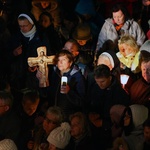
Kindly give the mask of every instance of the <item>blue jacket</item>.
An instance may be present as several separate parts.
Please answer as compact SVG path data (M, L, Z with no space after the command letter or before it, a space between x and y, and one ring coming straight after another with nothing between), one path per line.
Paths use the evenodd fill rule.
M67 120L69 115L77 111L82 110L84 104L85 90L85 84L84 77L77 66L72 66L72 67L69 72L63 74L64 77L65 75L68 79L68 84L70 88L70 91L66 94L64 94L60 93L61 77L61 76L59 73L59 72L58 68L55 68L51 75L50 80L50 104L58 106L63 109L65 116L66 114Z

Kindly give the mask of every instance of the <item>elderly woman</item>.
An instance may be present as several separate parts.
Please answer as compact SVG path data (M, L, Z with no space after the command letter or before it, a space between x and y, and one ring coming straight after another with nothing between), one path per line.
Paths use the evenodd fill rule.
M90 150L92 149L92 145L94 146L90 131L89 123L87 119L87 117L84 113L80 112L77 112L73 114L69 117L70 119L71 131L70 129L71 138L69 143L66 149L67 150L74 150L72 149L81 150Z
M59 106L63 110L67 120L68 120L68 116L78 110L82 110L81 109L83 105L83 99L85 95L85 86L84 77L80 71L79 68L74 65L74 56L67 50L63 50L56 54L56 55L54 59L54 63L56 66L53 71L50 78L50 94L49 92L50 98L50 104ZM65 86L61 86L61 80L62 76L68 77L67 78L67 83Z
M136 40L139 46L141 46L143 43L145 39L145 35L143 31L137 22L136 22L132 19L129 18L128 13L124 6L120 5L121 4L116 4L112 9L111 18L106 19L104 24L99 34L96 50L99 51L102 46L104 42L110 39L115 43L116 43L121 36L125 34L128 34L133 36Z

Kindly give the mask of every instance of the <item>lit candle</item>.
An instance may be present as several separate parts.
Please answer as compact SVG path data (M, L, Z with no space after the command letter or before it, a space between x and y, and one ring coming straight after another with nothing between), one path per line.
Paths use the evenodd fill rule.
M125 74L121 74L120 76L121 84L123 85L123 89L124 87L127 82L129 78L129 76Z

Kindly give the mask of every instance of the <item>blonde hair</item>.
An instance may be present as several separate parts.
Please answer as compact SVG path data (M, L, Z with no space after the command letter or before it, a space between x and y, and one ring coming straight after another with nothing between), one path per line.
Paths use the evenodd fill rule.
M134 37L130 35L123 35L120 39L119 41L118 39L118 46L122 44L125 44L131 47L132 47L133 51L133 52L137 53L139 51L139 47Z

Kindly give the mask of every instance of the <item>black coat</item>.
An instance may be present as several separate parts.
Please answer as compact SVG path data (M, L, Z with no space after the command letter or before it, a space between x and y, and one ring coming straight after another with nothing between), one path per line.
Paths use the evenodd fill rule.
M113 76L112 78L112 82L110 86L108 88L104 89L100 89L100 88L95 81L93 74L92 72L91 74L89 74L87 81L88 85L87 94L87 100L88 112L94 112L99 113L101 118L103 121L103 125L105 126L109 125L106 123L110 122L110 110L111 106L115 105L116 104L121 104L127 106L129 105L129 96L124 90L121 86L121 85L117 79Z
M64 77L65 75L68 79L68 84L70 88L70 91L66 94L64 94L60 93L61 77L57 68L54 69L57 69L53 71L50 80L50 102L51 100L50 104L52 105L56 105L62 108L63 111L67 118L71 114L82 109L83 108L83 104L85 95L85 85L84 78L80 71L76 66L72 66L72 67L69 72L63 74Z

